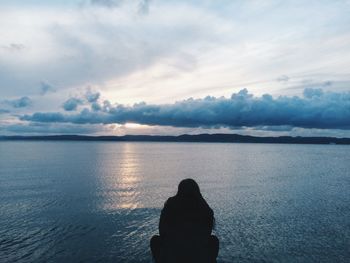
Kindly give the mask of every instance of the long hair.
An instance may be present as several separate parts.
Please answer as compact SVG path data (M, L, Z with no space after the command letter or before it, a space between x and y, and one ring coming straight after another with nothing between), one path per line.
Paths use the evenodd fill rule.
M199 186L196 181L190 178L181 181L178 186L178 190L176 196L174 196L180 199L190 199L196 202L199 209L200 208L203 212L203 210L210 215L210 219L209 217L211 228L215 228L215 220L212 209L210 207L207 203L206 201L201 194Z

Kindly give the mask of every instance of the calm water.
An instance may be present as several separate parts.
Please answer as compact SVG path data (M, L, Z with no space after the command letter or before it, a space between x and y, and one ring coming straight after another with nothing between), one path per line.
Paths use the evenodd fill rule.
M148 244L150 237L156 233L160 210L165 200L176 192L177 183L183 178L192 177L199 182L204 196L214 210L217 223L215 231L221 242L219 262L350 262L350 147L333 145L214 144L186 143L122 143L100 142L0 142L0 262L151 262Z

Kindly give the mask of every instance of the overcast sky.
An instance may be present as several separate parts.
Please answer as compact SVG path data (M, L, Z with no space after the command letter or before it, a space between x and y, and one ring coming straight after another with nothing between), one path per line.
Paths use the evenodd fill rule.
M294 1L170 0L25 0L0 0L0 135L57 134L151 134L216 133L222 132L259 135L350 136L350 1L327 0Z

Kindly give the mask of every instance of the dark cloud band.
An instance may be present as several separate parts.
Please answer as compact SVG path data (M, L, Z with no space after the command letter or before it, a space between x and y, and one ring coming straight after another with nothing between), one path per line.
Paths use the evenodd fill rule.
M86 108L79 113L75 114L59 113L38 113L22 116L21 120L40 122L56 122L82 124L104 124L133 122L150 125L160 125L178 127L205 127L209 128L222 127L286 126L306 128L333 129L350 129L350 92L337 93L333 92L324 92L319 89L305 89L302 97L295 96L291 97L281 96L274 99L269 93L257 98L244 89L228 98L207 97L203 99L189 99L172 104L156 105L149 105L145 103L136 104L132 106L118 105L111 105L108 101L98 107L95 106L93 110Z

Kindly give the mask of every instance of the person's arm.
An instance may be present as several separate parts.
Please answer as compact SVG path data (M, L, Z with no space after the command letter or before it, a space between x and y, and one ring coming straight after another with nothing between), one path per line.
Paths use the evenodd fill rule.
M159 232L160 236L163 236L169 233L169 216L170 218L169 211L169 203L170 197L165 203L163 209L162 208L159 224Z
M213 228L214 230L215 224L215 219L213 210L209 208L208 212L207 213L205 219L206 217L206 224L205 222L206 228L206 233L207 235L211 235Z

